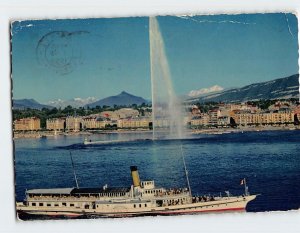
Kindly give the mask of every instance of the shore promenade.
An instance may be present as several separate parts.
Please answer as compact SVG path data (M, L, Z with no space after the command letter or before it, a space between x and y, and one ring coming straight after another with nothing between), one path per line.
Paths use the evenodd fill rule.
M108 134L115 133L113 134L134 133L149 133L153 130L141 129L119 129L117 130L91 130L72 132L74 131L68 132L41 131L31 131L13 132L13 139L24 138L35 138L48 137L52 137L60 135L66 136L70 136L87 135L85 136L96 134ZM214 134L237 133L242 132L265 131L288 130L300 130L300 125L283 125L281 126L263 126L247 127L225 128L219 128L197 129L187 129L187 135L200 134Z

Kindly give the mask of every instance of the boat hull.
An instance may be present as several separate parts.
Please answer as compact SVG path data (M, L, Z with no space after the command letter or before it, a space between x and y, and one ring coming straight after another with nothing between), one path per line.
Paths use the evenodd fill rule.
M43 209L31 208L27 206L18 205L17 210L20 215L20 219L22 214L32 215L36 215L52 217L56 217L61 216L71 218L82 217L82 216L95 218L102 217L110 217L114 218L121 217L147 216L168 215L178 215L197 214L212 213L235 212L242 212L246 211L246 206L249 201L255 199L256 195L246 196L247 197L232 198L227 200L215 201L201 202L182 205L175 206L159 207L148 209L150 208L137 211L132 209L101 210L103 211L91 209L87 210L64 208L66 209Z

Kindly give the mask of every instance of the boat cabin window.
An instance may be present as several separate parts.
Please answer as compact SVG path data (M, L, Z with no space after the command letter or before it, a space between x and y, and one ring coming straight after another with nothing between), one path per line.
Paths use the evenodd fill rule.
M74 207L74 204L72 203L71 202L70 207Z
M32 206L36 206L36 203L32 203Z
M39 203L39 206L43 206L43 203Z
M47 203L47 206L50 207L52 205L49 203Z
M62 203L62 206L66 206L66 203Z
M163 201L161 200L157 200L156 203L158 207L161 207L163 203Z
M145 204L145 207L147 207L147 204Z
M141 208L141 204L139 204L140 209Z
M57 207L60 205L57 203L55 203L54 206Z
M134 208L136 208L136 204L134 204Z

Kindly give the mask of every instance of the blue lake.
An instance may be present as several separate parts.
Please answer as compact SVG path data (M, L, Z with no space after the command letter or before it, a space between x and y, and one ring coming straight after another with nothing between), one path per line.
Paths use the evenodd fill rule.
M184 153L188 170L192 192L199 195L207 194L216 195L225 195L224 191L228 190L234 195L244 194L244 187L240 185L240 179L246 178L250 193L261 194L258 198L247 205L247 212L299 209L300 205L300 130L291 131L272 131L237 133L213 135L195 135L193 139L179 140L162 140L158 141L142 140L151 137L150 133L117 133L93 135L91 140L131 140L127 142L110 143L103 145L95 145L83 146L84 136L62 136L34 139L15 139L15 165L16 197L18 201L23 200L26 189L39 188L50 188L71 187L75 186L70 155L71 150L80 187L101 187L106 184L110 186L131 186L130 165L137 165L142 180L155 180L156 186L171 187L186 187L186 181L181 153Z

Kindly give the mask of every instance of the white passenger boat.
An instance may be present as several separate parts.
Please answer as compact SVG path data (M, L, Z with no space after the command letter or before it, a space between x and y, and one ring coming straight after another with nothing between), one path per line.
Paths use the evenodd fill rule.
M202 196L192 196L190 188L173 188L169 189L156 187L153 180L145 181L140 181L138 171L136 166L130 166L133 183L129 188L111 188L106 185L100 188L81 188L43 189L37 189L27 190L24 202L18 202L16 207L19 214L25 213L30 215L67 216L80 216L119 217L131 216L154 215L165 215L188 214L230 211L245 211L248 202L255 199L257 195L250 195L244 179L243 183L245 186L245 194L238 196L231 196L228 192L225 197L219 196L216 197L208 195Z

